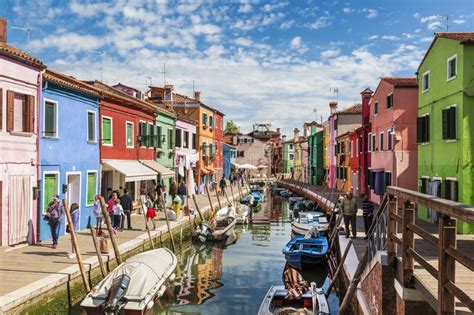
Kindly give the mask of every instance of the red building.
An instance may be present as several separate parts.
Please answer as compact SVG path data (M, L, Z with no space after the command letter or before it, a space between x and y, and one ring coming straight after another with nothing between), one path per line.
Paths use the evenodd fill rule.
M223 155L224 133L223 122L224 118L224 114L216 110L214 113L215 120L214 135L214 140L216 149L215 153L214 162L214 166L216 173L216 181L218 181L222 178L223 174Z
M161 140L159 127L155 124L155 114L158 109L154 104L145 102L98 81L89 82L101 92L100 109L100 150L102 170L102 194L107 197L107 189L118 190L126 187L135 200L141 195L152 189L153 183L157 178L159 168L155 162L156 150L159 146Z
M368 88L361 92L362 102L362 127L357 130L356 131L359 137L359 146L357 150L359 151L358 161L359 167L359 174L358 183L359 193L365 193L370 195L369 187L369 169L371 166L371 159L368 142L371 131L370 116L370 102L372 97L373 91Z
M364 127L361 127L349 132L350 150L350 159L349 163L351 171L351 191L353 192L354 196L358 196L360 193L360 179L362 172L360 166L360 162L362 154L362 147L361 134Z

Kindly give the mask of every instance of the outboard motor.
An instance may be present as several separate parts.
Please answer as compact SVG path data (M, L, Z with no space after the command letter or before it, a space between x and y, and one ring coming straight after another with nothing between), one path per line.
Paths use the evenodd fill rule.
M200 229L198 237L201 242L204 242L209 239L210 236L212 232L212 227L206 222L202 222L200 225Z
M130 276L125 274L115 278L109 290L107 300L106 298L105 304L102 311L106 314L118 314L122 306L121 300L122 300L126 293L130 282Z

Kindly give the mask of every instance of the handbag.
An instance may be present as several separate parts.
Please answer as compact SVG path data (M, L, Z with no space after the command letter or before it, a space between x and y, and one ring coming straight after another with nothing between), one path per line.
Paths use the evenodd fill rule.
M70 224L66 225L66 233L71 233L70 225L68 225Z

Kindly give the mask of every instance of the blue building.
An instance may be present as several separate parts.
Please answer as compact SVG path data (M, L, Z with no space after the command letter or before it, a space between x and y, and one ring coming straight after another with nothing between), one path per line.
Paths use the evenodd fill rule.
M225 143L223 145L223 157L224 161L223 168L223 173L226 178L229 178L230 174L231 174L232 166L235 161L236 155L236 149L235 147Z
M42 218L55 193L59 194L61 199L66 198L69 206L74 203L78 204L80 211L80 229L86 228L89 222L95 225L95 219L93 213L93 204L95 195L99 192L100 175L99 134L99 126L98 122L99 112L99 93L88 85L65 75L47 69L43 75L42 99L40 105L40 130L39 153L40 167L39 176L41 193L40 198L39 217ZM41 220L39 231L40 240L46 240L51 239L50 229L46 221ZM64 234L65 224L62 224L60 235Z

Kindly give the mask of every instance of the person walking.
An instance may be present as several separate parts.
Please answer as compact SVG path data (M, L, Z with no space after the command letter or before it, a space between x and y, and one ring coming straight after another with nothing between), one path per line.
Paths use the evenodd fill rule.
M49 203L46 212L45 217L48 221L50 228L53 243L52 246L53 249L56 249L58 244L61 223L64 213L64 208L62 204L59 200L59 195L54 193L53 197L53 201Z
M350 233L349 229L349 225L351 226L353 238L355 239L357 234L356 225L357 206L355 198L353 198L353 195L350 191L343 200L342 203L342 211L343 215L346 234L346 238L349 238Z
M96 230L96 234L100 236L103 234L102 229L103 216L102 211L100 199L100 195L96 194L95 199L93 206L93 212L96 219L96 227L95 225Z
M170 186L169 190L169 194L171 197L171 201L172 203L174 199L177 194L177 187L175 182L173 181Z
M146 195L145 206L147 209L146 216L146 220L147 224L150 218L153 225L153 229L156 229L156 226L154 218L155 218L156 214L154 208L154 203L152 199L150 194Z
M181 198L182 206L184 206L186 202L187 194L187 189L185 184L184 181L181 181L180 186L178 188L177 192L179 197Z
M124 211L120 201L121 200L117 198L115 201L115 205L113 207L113 214L114 222L113 226L115 230L119 230L121 226L122 216L124 215Z
M70 210L69 210L71 215L72 227L68 226L67 227L66 232L71 233L71 230L78 231L79 229L79 222L80 212L78 204L74 203L70 205ZM72 259L76 257L74 246L72 246L72 250L71 251L68 255L69 258Z
M362 198L362 207L364 224L365 234L366 234L365 239L367 239L369 235L368 234L370 228L372 224L373 218L374 206L372 201L368 199L367 195L363 193L360 197Z
M227 184L224 176L223 175L219 183L220 191L220 193L223 197L224 195L224 191L227 186Z
M132 229L131 218L131 213L133 204L131 196L129 194L127 189L126 188L123 190L123 194L120 198L121 203L123 210L124 213L127 220L127 229L131 230ZM122 218L121 225L121 229L123 232L125 220L123 219Z

